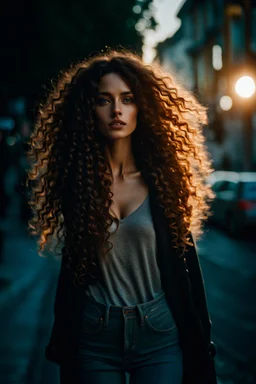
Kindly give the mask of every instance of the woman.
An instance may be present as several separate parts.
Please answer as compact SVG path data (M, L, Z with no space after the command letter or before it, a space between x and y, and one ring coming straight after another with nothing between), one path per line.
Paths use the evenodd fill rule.
M39 113L35 130L31 137L31 156L33 164L28 177L34 182L31 202L34 212L30 225L34 234L40 235L39 244L40 253L54 238L62 247L62 263L55 300L55 319L50 342L46 350L47 359L60 364L61 383L125 383L125 372L130 374L131 383L205 383L217 383L212 356L216 353L210 337L211 324L208 312L201 272L191 232L195 239L200 235L202 224L208 213L208 202L213 194L204 179L212 172L205 147L201 128L207 121L205 109L187 92L157 66L147 66L134 54L109 50L105 54L80 63L63 73Z

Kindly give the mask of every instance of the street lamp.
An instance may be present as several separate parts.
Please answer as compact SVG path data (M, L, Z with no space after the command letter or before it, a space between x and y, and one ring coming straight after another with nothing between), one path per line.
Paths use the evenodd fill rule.
M255 92L256 88L255 83L252 77L248 76L242 76L242 77L238 79L235 85L235 89L238 95L244 98L250 98Z
M252 169L253 147L253 101L249 100L245 102L243 110L243 115L245 134L244 138L245 144L245 161L244 165L245 167L245 171L249 171ZM249 76L242 76L236 81L235 86L235 90L237 94L241 97L245 99L250 99L254 94L256 90L255 82L253 78Z

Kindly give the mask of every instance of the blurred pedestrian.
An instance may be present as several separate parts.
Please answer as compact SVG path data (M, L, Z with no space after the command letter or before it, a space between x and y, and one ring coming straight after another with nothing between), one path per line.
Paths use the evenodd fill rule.
M62 245L62 263L55 300L55 319L49 345L46 350L46 357L60 365L61 383L124 383L125 372L131 374L131 383L216 384L214 364L215 347L211 339L211 323L208 311L202 275L194 242L202 232L202 224L209 210L208 203L213 194L205 181L212 169L204 145L202 127L207 121L205 108L157 65L145 65L140 58L129 52L108 50L105 54L84 61L72 67L61 75L46 101L40 108L35 129L31 137L31 154L32 166L28 177L35 182L31 199L34 215L30 223L33 233L40 235L39 248L41 253L52 239L58 239L57 243Z

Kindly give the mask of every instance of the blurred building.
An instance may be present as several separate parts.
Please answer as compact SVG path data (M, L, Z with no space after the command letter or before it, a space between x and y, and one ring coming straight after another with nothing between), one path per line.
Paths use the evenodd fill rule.
M248 98L249 83L242 82L242 87L247 97L240 97L235 90L236 81L243 76L250 76L256 83L256 0L187 0L182 5L177 15L181 22L181 27L174 35L158 45L157 50L160 61L166 70L174 70L178 76L181 83L197 94L201 102L209 108L209 125L205 131L209 150L212 155L215 169L256 170L256 92Z

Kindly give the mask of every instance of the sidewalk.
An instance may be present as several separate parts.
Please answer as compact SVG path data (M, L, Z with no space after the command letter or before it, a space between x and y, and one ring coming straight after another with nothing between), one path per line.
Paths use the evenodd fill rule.
M255 372L253 360L255 354L253 350L255 323L255 313L253 305L253 292L255 291L256 251L255 243L252 236L233 239L226 235L225 231L219 230L215 226L205 231L202 239L198 244L198 252L205 279L205 284L209 307L213 323L212 332L212 337L217 347L217 353L215 361L216 365L216 369L221 378L221 383L230 384L238 383L255 384Z
M6 219L0 221L0 227L3 243L0 266L0 341L0 383L9 384L15 383L24 384L30 383L37 384L54 384L58 383L57 374L57 367L46 363L44 357L44 350L50 331L52 320L53 304L58 272L60 264L52 257L40 257L37 252L37 247L35 238L29 236L25 224L19 219L19 196L11 190L10 196L11 200Z
M35 239L29 236L24 223L19 218L19 198L13 194L11 201L10 208L6 219L0 221L0 228L2 232L2 251L0 267L0 312L5 306L14 305L15 299L21 295L22 291L26 291L33 287L33 286L40 276L42 276L42 271L53 267L56 262L53 258L44 258L39 256L36 250L37 245Z

